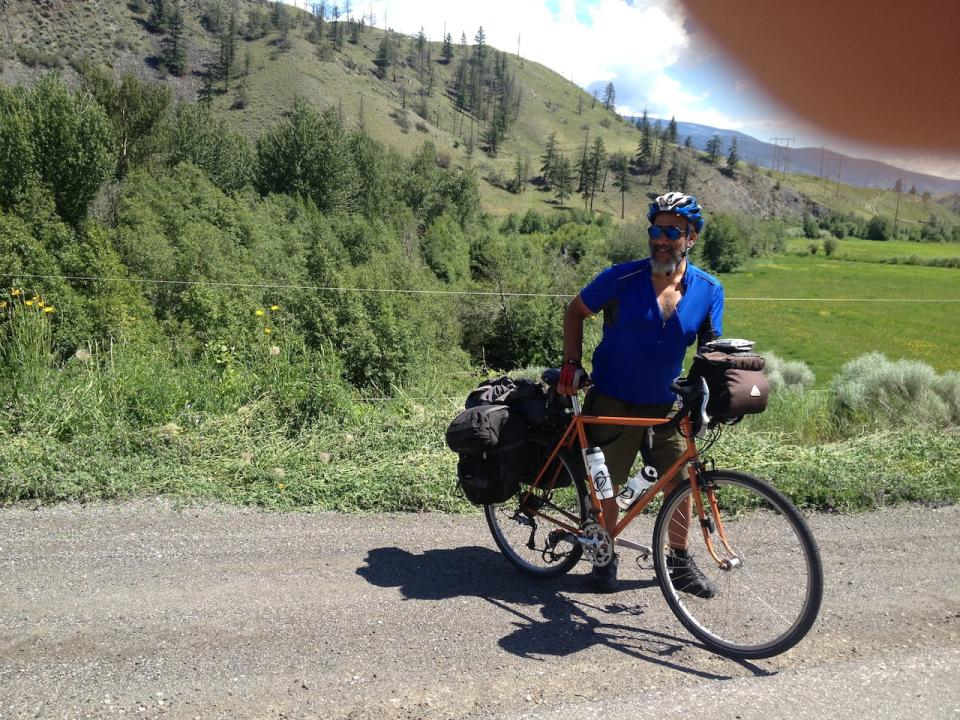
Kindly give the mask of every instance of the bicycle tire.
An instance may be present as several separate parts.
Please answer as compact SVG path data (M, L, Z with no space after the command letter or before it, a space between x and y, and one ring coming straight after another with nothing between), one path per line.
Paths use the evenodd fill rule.
M722 570L708 553L694 508L689 530L688 553L716 588L714 597L702 598L675 588L668 571L669 531L674 511L691 497L691 486L686 482L671 493L658 513L653 541L655 567L659 584L669 606L686 629L711 650L725 656L740 659L760 659L780 654L797 644L810 630L816 619L822 602L823 572L819 550L806 522L790 501L777 489L750 474L733 471L711 471L701 473L701 492L715 547L723 548L704 487L711 486L716 497L726 537L742 564L729 570Z
M582 557L583 546L568 539L560 541L560 556L547 553L550 534L563 532L556 524L525 511L521 505L530 485L522 485L518 493L503 503L485 505L484 511L488 526L496 544L507 560L525 574L543 579L558 577L570 571ZM580 529L588 517L591 507L582 472L577 473L571 453L562 453L553 461L560 464L561 478L554 489L534 488L527 500L528 504L560 517L558 507L571 515L562 519L569 525ZM532 440L536 448L527 454L531 458L532 478L549 456L552 447Z

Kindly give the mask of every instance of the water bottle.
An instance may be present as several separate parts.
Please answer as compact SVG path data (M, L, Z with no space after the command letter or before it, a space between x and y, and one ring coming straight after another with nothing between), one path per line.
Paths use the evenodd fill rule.
M619 507L624 510L628 508L644 493L657 482L659 475L657 470L653 466L645 465L642 469L629 479L626 484L616 498Z
M609 472L606 466L604 454L599 447L591 447L586 452L586 459L597 494L600 499L608 499L613 497L613 487Z

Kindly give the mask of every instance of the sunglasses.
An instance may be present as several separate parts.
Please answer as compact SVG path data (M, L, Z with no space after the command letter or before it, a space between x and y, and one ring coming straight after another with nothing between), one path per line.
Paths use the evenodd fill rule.
M656 240L665 235L668 240L675 241L686 235L687 231L675 226L668 226L652 225L648 227L648 235L651 240Z

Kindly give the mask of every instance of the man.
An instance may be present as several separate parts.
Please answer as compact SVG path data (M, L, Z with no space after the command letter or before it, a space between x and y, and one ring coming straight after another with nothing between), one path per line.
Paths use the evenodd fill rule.
M687 254L696 242L705 222L695 197L674 191L656 198L648 210L649 257L606 268L569 303L564 317L564 362L557 391L572 396L576 373L581 366L584 319L603 310L604 317L602 338L592 357L592 386L583 405L584 414L641 417L669 417L675 410L670 384L681 373L686 348L696 341L702 344L720 336L724 298L722 287L716 279L687 261ZM601 447L617 494L646 438L647 429L616 426L592 426L589 431L590 443ZM669 568L675 588L703 597L713 597L714 589L686 553L690 506L679 509L671 522ZM650 455L658 472L665 472L685 450L685 441L675 429L656 433ZM617 588L617 557L606 568L594 568L591 580L598 590L611 592ZM618 519L618 506L613 498L601 501L606 529L613 531Z

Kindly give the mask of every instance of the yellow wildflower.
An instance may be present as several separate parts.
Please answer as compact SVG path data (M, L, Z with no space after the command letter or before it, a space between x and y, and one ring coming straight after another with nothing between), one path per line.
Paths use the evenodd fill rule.
M18 289L15 288L10 291L11 296L15 297L20 296L22 291Z
M264 327L264 333L269 335L270 334L272 333L272 329L270 327L266 327L265 329Z
M48 307L44 307L44 312L48 314L54 313L55 309L53 306L46 306Z
M255 315L259 317L264 315L265 313L263 309L259 309L259 308L255 310Z
M283 491L284 490L286 486L284 483L280 482L278 483L277 484L277 488L281 491Z
M0 309L8 307L7 306L7 301L0 301Z
M281 308L277 305L271 305L270 308L271 311L277 311Z
M26 306L32 306L34 303L34 301L32 300L28 300L24 302Z
M42 300L38 300L37 302L37 306L40 308L42 308L45 306L45 302Z

